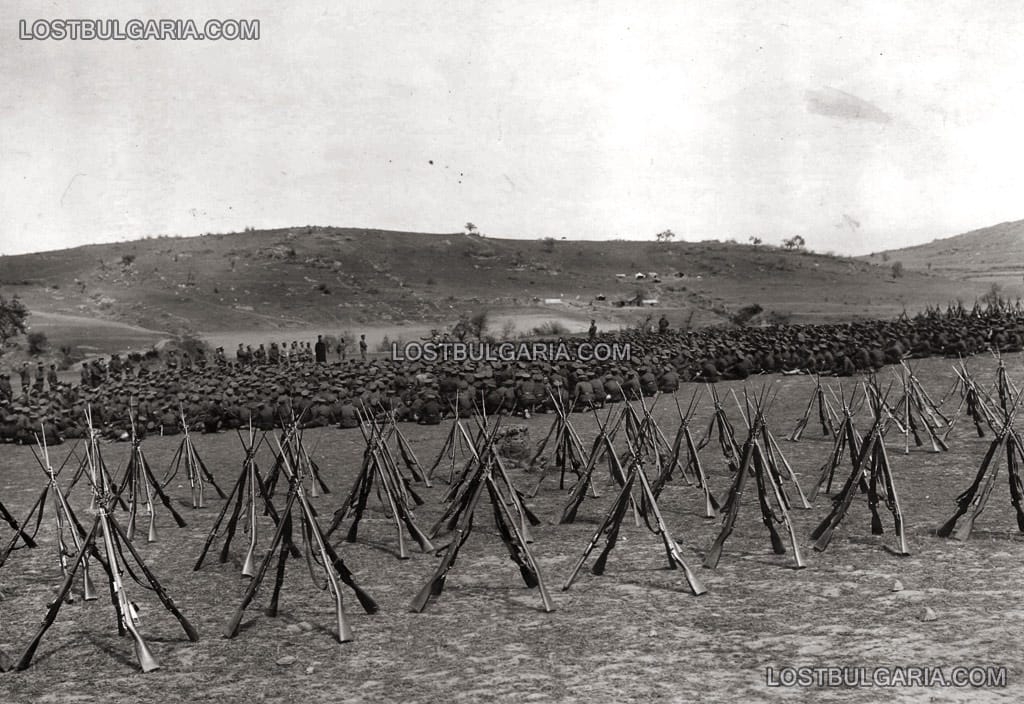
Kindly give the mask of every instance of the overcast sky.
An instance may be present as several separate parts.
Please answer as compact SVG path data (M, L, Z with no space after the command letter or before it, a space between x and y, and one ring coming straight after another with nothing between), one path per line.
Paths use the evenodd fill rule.
M0 253L15 253L161 234L195 234L312 224L452 233L469 220L492 237L649 238L667 228L690 240L762 237L767 243L800 233L814 250L861 253L916 243L1024 216L1024 2L657 1L377 2L187 2L149 3L3 1L0 18ZM261 20L261 39L253 42L181 42L19 41L17 21L56 17L139 18L253 18Z

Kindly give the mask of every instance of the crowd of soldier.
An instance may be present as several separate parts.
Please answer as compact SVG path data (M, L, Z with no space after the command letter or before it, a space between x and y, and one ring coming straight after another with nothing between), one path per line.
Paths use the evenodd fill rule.
M845 376L876 370L905 358L935 355L964 356L991 349L1009 353L1024 348L1024 313L1019 306L968 310L953 308L899 320L758 328L713 328L674 332L663 322L656 331L639 329L598 334L593 324L586 338L562 339L571 351L589 338L629 344L634 356L629 362L589 363L527 359L506 362L410 363L367 358L364 336L357 357L329 361L327 342L260 345L255 351L241 345L231 361L220 347L210 356L170 350L159 358L115 355L83 364L80 385L61 384L54 365L19 368L20 395L11 387L10 374L0 375L0 441L28 443L41 431L49 443L84 435L86 410L90 409L95 430L112 439L126 439L133 433L176 434L184 425L207 433L253 425L265 431L297 418L307 427L335 426L354 429L366 416L435 425L455 414L466 417L478 411L525 416L557 410L579 411L632 398L676 391L681 382L741 379L757 373L815 373Z

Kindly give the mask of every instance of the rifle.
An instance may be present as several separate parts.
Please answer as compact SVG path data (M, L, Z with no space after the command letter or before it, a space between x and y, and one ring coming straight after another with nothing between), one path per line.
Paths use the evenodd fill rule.
M86 551L82 550L78 554L71 568L66 574L63 584L50 604L47 612L37 633L29 643L15 666L18 671L23 671L29 667L36 651L44 635L53 624L64 600L71 590L75 575L79 566L85 557ZM85 545L92 545L100 522L96 521L85 539Z
M428 582L413 599L410 605L410 610L419 614L425 609L431 597L440 595L444 588L448 573L454 566L459 550L468 538L471 529L473 514L484 487L483 479L478 474L478 478L473 481L474 487L473 492L461 515L458 525L455 530L455 537L448 545L442 561Z
M572 585L585 562L603 535L611 528L606 541L606 547L592 568L592 573L598 575L602 574L607 556L617 539L619 527L627 509L635 475L633 473L624 483L616 499L601 525L592 538L588 546L576 564L562 587L562 591L567 591Z
M707 589L692 570L687 565L682 556L679 546L672 537L659 509L650 484L642 467L636 467L635 474L639 476L642 491L646 499L648 507L656 522L657 530L663 541L670 564L683 570L686 579L694 596L699 596L706 593Z
M1003 445L1012 428L1024 389L1016 397L1000 428L986 452L978 472L972 484L962 493L956 499L958 506L956 511L950 519L938 529L937 534L941 537L948 537L953 533L958 521L973 506L977 507L975 512L970 516L966 525L959 528L953 537L962 540L966 540L973 529L973 522L981 512L992 486L996 472L992 472L985 487L979 496L978 491L998 449Z
M812 533L811 537L817 539L813 549L824 552L830 542L833 533L845 515L853 499L856 487L864 481L864 466L869 457L873 457L876 443L884 443L882 432L883 414L877 413L870 429L863 439L860 449L855 459L853 469L831 511Z
M752 432L743 446L742 456L725 509L726 513L719 536L714 542L705 557L704 567L713 569L718 565L725 542L732 532L734 524L739 513L741 496L753 455L754 439Z
M905 537L905 533L902 514L884 442L878 444L881 455L883 480L886 494L886 504L894 518L894 532L897 538L897 550L899 555L909 555Z

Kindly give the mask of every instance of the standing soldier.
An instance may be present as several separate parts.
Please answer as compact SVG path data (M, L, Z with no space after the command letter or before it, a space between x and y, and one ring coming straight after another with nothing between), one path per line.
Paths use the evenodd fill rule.
M23 397L27 398L29 395L31 384L31 373L29 369L29 364L26 360L19 371Z
M315 360L317 364L326 364L327 350L327 346L323 339L323 335L318 335L315 347Z
M593 341L596 337L598 329L597 330L596 321L592 318L588 331L588 336L589 340Z
M4 373L0 378L0 400L7 402L13 401L13 390L10 381L10 373Z
M115 354L112 355L108 364L108 369L112 378L115 382L123 380L123 365L119 354Z
M664 335L668 332L669 328L669 323L665 315L663 313L658 322L658 329L659 333Z
M365 361L367 357L367 344L365 338L365 333L360 335L359 347L361 359Z
M347 354L347 341L344 333L339 334L339 342L338 340L337 350L339 357L339 361L345 361Z
M43 363L39 362L37 365L35 376L34 391L36 395L40 395L44 392L45 376L45 369Z
M47 382L51 393L55 392L59 383L59 380L55 364L51 363L47 372Z

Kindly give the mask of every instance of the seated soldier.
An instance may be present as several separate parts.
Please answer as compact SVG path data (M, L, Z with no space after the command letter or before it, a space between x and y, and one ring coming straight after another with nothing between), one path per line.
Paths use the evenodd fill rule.
M340 428L347 429L355 428L359 427L359 420L356 407L350 398L345 398L341 403L340 407L337 412L339 420L338 423Z
M494 415L499 413L504 405L505 397L504 393L491 378L485 380L485 389L484 402L485 410L488 415Z
M527 372L522 372L518 375L519 379L516 388L516 408L518 412L522 414L524 418L529 419L534 411L539 400L538 391L541 387L539 382L544 378L538 374L532 376Z
M218 397L214 397L211 403L207 405L202 416L203 433L215 433L219 431L223 412L221 405L221 399Z
M257 428L262 431L269 431L274 429L276 417L274 407L264 400L260 400L257 405L255 424Z
M614 370L606 374L603 380L606 401L617 403L624 400L623 380L618 371ZM595 386L595 392L597 391Z
M572 394L574 404L573 411L585 411L589 410L595 406L595 396L593 387L589 380L589 375L585 372L581 371L576 374L577 381L574 386Z
M625 399L630 400L636 400L642 398L642 388L640 383L638 374L636 370L630 370L625 380L622 385L623 394Z
M17 417L15 407L7 406L0 413L0 442L5 443L12 443L16 441L17 433Z
M424 401L420 409L419 424L436 425L440 424L442 415L441 408L436 392L429 390L423 394Z
M658 390L663 393L675 393L679 388L679 376L674 367L670 365L665 365L661 376L658 380Z
M177 435L181 429L181 419L168 405L164 405L161 409L158 418L160 435L169 436Z
M650 368L646 366L642 366L639 370L640 374L639 379L642 394L646 397L652 397L658 390L658 385L656 376Z
M473 414L473 399L472 394L468 392L464 393L460 392L457 399L457 412L459 418L470 418Z
M54 417L48 413L42 420L39 426L43 435L39 440L49 446L58 445L62 443L63 439L58 432ZM36 439L33 436L33 441Z

